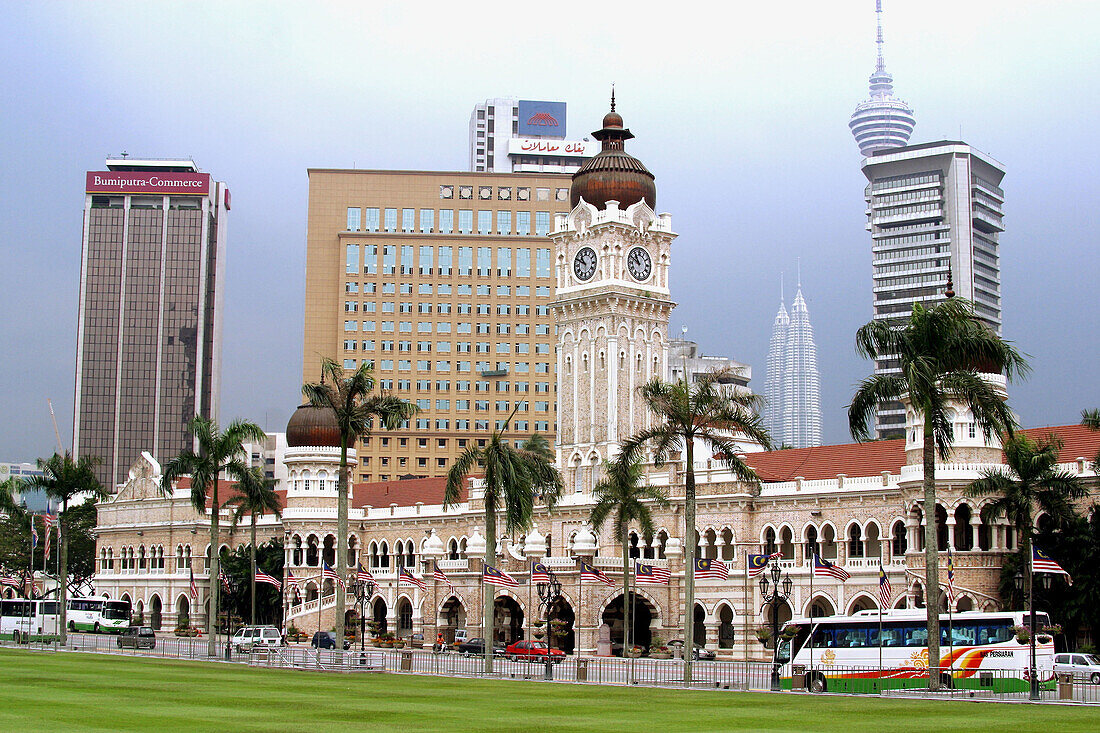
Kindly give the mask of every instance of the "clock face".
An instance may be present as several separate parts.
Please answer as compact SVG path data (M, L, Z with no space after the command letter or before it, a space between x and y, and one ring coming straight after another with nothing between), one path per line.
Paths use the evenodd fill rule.
M644 249L640 247L636 247L629 252L627 261L629 272L636 280L641 281L648 279L651 273L652 269L651 259L649 253Z
M574 262L574 271L577 278L582 281L587 281L594 275L597 263L597 257L595 251L590 247L583 247L577 252Z

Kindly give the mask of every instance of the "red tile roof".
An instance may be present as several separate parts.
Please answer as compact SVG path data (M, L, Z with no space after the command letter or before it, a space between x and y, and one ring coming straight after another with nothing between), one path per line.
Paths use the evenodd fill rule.
M833 479L840 473L850 477L880 475L884 470L896 474L905 463L904 439L874 441L746 454L745 460L765 482L792 481L797 475L806 480ZM1100 432L1088 430L1079 424L1026 429L1022 432L1035 441L1054 434L1064 442L1060 457L1062 463L1071 463L1081 456L1093 461L1100 450Z
M232 497L237 495L236 482L222 479L219 479L218 486L218 499L224 505L225 501ZM183 476L178 481L176 485L177 489L190 490L191 486L191 476ZM277 490L276 493L279 498L280 508L286 508L286 490ZM208 511L212 506L213 495L208 489L206 505Z
M396 504L400 506L412 506L419 502L429 505L442 504L447 480L445 476L427 478L385 481L356 484L354 488L352 506L360 508L368 505L378 508ZM464 487L459 500L465 501L468 493Z

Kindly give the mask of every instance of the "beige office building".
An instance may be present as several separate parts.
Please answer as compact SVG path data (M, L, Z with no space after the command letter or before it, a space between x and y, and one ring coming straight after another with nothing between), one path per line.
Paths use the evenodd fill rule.
M334 357L350 370L364 361L372 363L380 388L417 404L421 411L406 428L378 433L360 443L356 482L444 475L452 459L468 446L484 440L517 409L506 436L519 441L538 431L553 443L555 428L555 376L554 335L550 304L554 296L554 276L549 235L555 213L569 211L570 175L310 169L303 380L317 382L321 357Z

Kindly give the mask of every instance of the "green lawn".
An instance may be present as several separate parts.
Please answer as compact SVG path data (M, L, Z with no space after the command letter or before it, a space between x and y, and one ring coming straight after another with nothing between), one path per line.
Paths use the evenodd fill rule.
M1067 706L885 700L872 697L841 697L647 689L376 674L351 675L252 669L239 665L173 661L148 658L0 650L0 731L211 731L226 732L306 729L309 733L352 730L455 731L659 731L818 731L871 732L983 730L1017 733L1028 731L1100 731L1100 709Z

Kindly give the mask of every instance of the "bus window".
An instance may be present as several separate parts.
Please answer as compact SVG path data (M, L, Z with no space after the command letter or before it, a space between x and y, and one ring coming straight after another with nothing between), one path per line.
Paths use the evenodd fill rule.
M1010 624L1006 623L994 623L987 626L983 626L979 634L979 640L982 633L987 634L987 641L978 643L988 643L990 644L1007 642L1014 637L1014 633Z
M923 647L927 646L927 629L922 627L909 626L904 629L905 639L905 646L910 647Z

